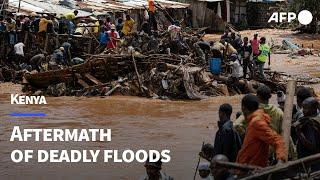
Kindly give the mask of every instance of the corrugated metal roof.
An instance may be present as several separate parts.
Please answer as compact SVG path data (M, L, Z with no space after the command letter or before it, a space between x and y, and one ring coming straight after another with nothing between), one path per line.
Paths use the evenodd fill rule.
M286 0L248 0L248 2L286 2Z
M27 3L23 1L21 1L20 8L22 10L30 12L45 12L45 10L44 9L37 6L35 6L31 4ZM9 4L10 6L18 8L19 4L19 0L9 0Z
M59 15L60 14L65 14L73 11L74 10L63 6L51 3L42 2L35 0L22 0L21 2L21 6L20 8L25 11L32 12L38 12L55 13ZM18 8L19 0L9 0L9 6L13 7L14 8ZM80 17L83 17L92 15L93 14L85 11L83 11L79 10L79 14L76 16Z
M117 11L124 11L136 9L145 9L148 5L147 0L86 0L84 1L77 2L78 7L81 9L92 9L93 12L102 13ZM56 4L60 1L54 0L46 0L51 3L44 2L41 0L22 0L21 5L21 9L32 12L32 11L39 12L47 12L60 14L64 14L69 12L73 9ZM189 7L189 4L172 1L166 0L156 0L155 2L159 3L163 8L171 8L176 9L185 8ZM9 0L9 4L17 9L19 0ZM85 11L79 10L78 16L88 16L92 14Z
M91 2L90 3L94 1L95 2L98 4L102 4L108 8L113 7L117 8L130 9L144 9L144 5L146 8L148 5L148 4L147 0L119 0L115 1L111 0L96 0L98 1L90 0L86 0L85 3L87 2ZM182 8L186 8L190 6L190 4L177 2L176 1L162 0L156 0L155 2L159 3L162 7L167 8L172 8L177 9Z
M78 3L80 7L82 6L86 8L90 8L97 11L126 11L130 9L132 9L135 7L128 6L118 2L114 1L104 1L98 2L90 0L85 1L81 2Z
M223 2L225 0L199 0L197 1L210 2Z

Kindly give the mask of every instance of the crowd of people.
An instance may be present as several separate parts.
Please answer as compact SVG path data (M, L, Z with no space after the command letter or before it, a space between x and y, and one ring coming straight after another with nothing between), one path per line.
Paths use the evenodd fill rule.
M241 112L236 113L236 119L232 121L233 107L227 103L221 105L218 112L219 116L218 126L213 145L209 143L203 145L199 155L209 162L200 163L198 170L199 179L210 180L214 179L221 180L232 180L245 174L222 166L217 162L234 162L251 166L252 167L265 167L275 165L320 153L320 104L315 94L312 89L305 87L298 88L296 95L296 103L293 110L292 116L291 141L287 148L282 134L283 130L282 124L283 118L283 102L285 98L283 92L277 93L278 101L278 106L269 102L272 95L270 88L262 84L258 89L256 95L252 94L248 94L243 97L241 101ZM143 179L173 179L161 171L161 162L154 163L146 162L145 166L148 178ZM313 165L310 167L312 171L320 170L320 165Z
M159 42L157 41L158 33L158 25L155 17L157 5L154 1L150 0L143 21L141 25L137 25L134 19L128 14L118 15L115 17L108 16L99 19L95 18L79 18L78 13L78 9L63 15L30 13L28 16L9 13L6 17L0 16L0 32L5 35L6 43L11 49L3 54L6 56L1 59L6 59L8 64L18 70L28 66L32 70L44 70L45 68L38 66L42 63L46 62L49 66L48 70L52 70L58 67L63 67L73 65L79 62L85 62L77 57L72 57L71 56L72 44L70 39L62 44L69 43L67 48L58 42L53 53L49 55L45 48L39 53L26 58L23 50L26 42L25 38L18 38L17 32L30 32L37 41L44 44L48 33L52 35L63 34L75 35L88 36L92 36L99 41L99 46L94 53L100 53L107 49L115 49L124 44L126 36L138 33L136 32L149 35L151 47L148 49L155 51L152 45L158 46ZM265 79L264 70L264 66L267 61L270 65L270 47L267 45L265 37L259 37L257 33L250 41L248 37L241 38L241 36L227 28L220 41L215 42L202 40L192 39L188 42L181 35L182 27L179 21L168 18L171 22L166 31L168 32L170 41L166 53L185 54L188 44L195 51L195 55L200 58L200 62L205 66L209 66L209 58L221 58L226 65L227 74L236 80L242 78L255 78L257 74L261 79ZM131 46L135 48L133 39ZM192 24L191 19L187 21ZM71 61L74 58L77 60ZM190 15L190 12L186 13Z
M78 9L64 15L48 14L40 14L32 12L28 15L16 14L10 13L5 16L0 16L0 31L2 48L1 63L0 69L5 66L16 71L23 70L33 71L34 70L39 71L53 70L85 62L84 60L78 57L72 57L72 43L71 43L73 36L81 35L79 36L91 35L99 39L99 49L105 50L105 48L112 49L117 48L117 44L119 43L121 37L128 35L132 32L135 24L135 21L131 18L129 14L125 15L125 19L123 22L122 17L118 17L115 23L111 21L111 17L109 15L106 19L84 18L78 18ZM69 39L62 43L56 42L55 49L52 54L47 52L45 48L45 44L47 33L54 37L55 36L65 34L69 34ZM25 51L26 42L33 51L28 52L28 58ZM3 76L0 74L0 81L3 81ZM26 41L26 36L28 36L28 41Z
M218 41L208 41L203 38L199 40L191 40L193 48L195 52L196 56L200 58L200 62L205 66L209 66L210 64L209 60L213 58L218 58L221 60L223 67L221 71L229 77L234 80L245 79L254 79L267 80L264 72L266 62L270 67L271 61L271 49L268 44L266 37L259 37L258 33L255 33L251 40L249 37L245 37L241 38L241 35L237 33L231 29L227 27L224 33ZM179 44L184 44L183 40L176 38L178 39L174 45L179 48ZM179 38L180 28L177 34ZM173 52L174 47L170 48Z
M148 34L158 30L158 24L155 16L157 4L153 0L149 0L144 19L141 25L137 25L134 19L128 13L115 14L115 16L107 15L95 17L80 17L78 9L65 14L45 13L37 13L33 12L27 15L16 13L8 13L4 16L0 15L0 26L1 44L6 47L3 51L1 58L1 66L7 65L12 69L19 70L26 69L30 70L43 71L46 69L40 66L44 63L49 64L47 70L52 70L61 67L61 68L83 62L79 57L71 57L71 50L73 49L71 41L73 36L90 36L98 41L99 45L95 52L96 53L102 52L106 49L116 49L124 38L138 31ZM47 34L57 38L57 35L68 34L70 39L60 44L58 38L54 41L57 41L52 54L48 54L45 43ZM33 55L26 57L24 50L28 43L29 50L31 45L32 50L40 49L37 54L27 53ZM25 38L28 31L28 42ZM73 61L71 60L77 58Z
M244 37L242 40L240 35L235 32L231 32L231 30L227 28L224 33L221 37L220 41L214 42L209 42L212 44L212 48L217 53L213 53L213 57L222 58L229 63L226 64L231 67L231 76L238 79L240 78L249 79L247 78L253 79L257 75L262 80L266 79L264 72L265 63L271 64L271 51L269 46L265 37L258 37L258 33L255 33L252 39L249 39L249 37ZM220 50L220 53L217 51Z

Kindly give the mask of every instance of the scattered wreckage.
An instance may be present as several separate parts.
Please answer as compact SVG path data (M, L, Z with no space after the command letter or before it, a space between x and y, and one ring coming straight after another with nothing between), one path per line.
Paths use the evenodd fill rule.
M266 79L262 80L254 76L250 80L234 78L230 75L231 66L228 62L228 58L224 58L221 64L222 73L216 74L210 71L210 65L207 60L210 58L210 52L202 49L198 44L204 35L205 28L197 30L186 30L180 33L182 41L174 41L170 40L170 35L166 32L160 32L150 36L146 34L133 34L125 39L120 47L116 49L108 49L99 54L86 54L85 63L54 70L40 72L34 71L25 73L23 79L24 89L27 93L46 94L44 95L59 96L67 95L76 96L93 96L97 95L108 96L116 94L121 95L139 96L151 98L170 99L188 99L197 100L206 98L212 96L224 96L249 93L254 93L256 89L262 83L270 87L273 92L281 91L285 91L285 85L290 76L280 72L265 70ZM318 83L309 80L297 81L301 84Z
M286 75L276 72L266 71L268 80L234 80L226 76L218 75L214 75L205 68L197 66L192 63L188 63L188 57L180 55L154 54L147 55L135 54L118 55L114 54L101 54L99 55L93 55L87 59L85 63L59 70L36 73L25 73L23 83L27 87L25 90L32 92L40 90L47 95L57 96L68 95L74 95L78 96L87 95L110 95L115 94L150 97L152 98L189 99L203 99L209 96L217 96L241 94L245 93L254 92L261 82L266 84L274 91L282 90L285 91Z
M297 45L291 42L290 39L283 39L281 45L278 45L273 47L275 55L276 54L289 54L287 55L293 59L296 59L300 57L304 57L310 55L315 55L315 50L311 49L314 47L308 48L300 47ZM313 44L312 45L313 47Z

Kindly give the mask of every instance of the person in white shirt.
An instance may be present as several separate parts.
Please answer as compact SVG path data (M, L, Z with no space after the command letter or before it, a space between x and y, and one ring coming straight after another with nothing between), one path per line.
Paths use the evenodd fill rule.
M231 77L239 79L239 78L243 76L243 69L240 63L238 56L236 54L232 54L234 55L231 55L231 60L230 64L232 65L232 70Z
M21 42L20 42L14 45L14 59L16 64L19 65L24 61L24 49L23 49L25 45Z
M26 46L21 42L18 43L14 45L14 50L16 55L24 56L24 49L22 49Z
M177 40L179 37L179 35L181 31L181 27L177 25L179 24L177 23L175 24L173 24L168 27L168 31L170 35L170 39L173 40Z

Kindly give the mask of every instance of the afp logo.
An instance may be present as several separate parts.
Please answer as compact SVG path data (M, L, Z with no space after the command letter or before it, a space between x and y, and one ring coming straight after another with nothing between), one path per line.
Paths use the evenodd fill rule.
M297 17L296 13L292 12L274 12L271 16L268 21L268 23L273 22L281 23L284 22L289 22L289 23L297 18ZM298 15L298 19L299 23L303 25L307 25L311 23L313 19L313 16L311 12L307 10L302 10Z

